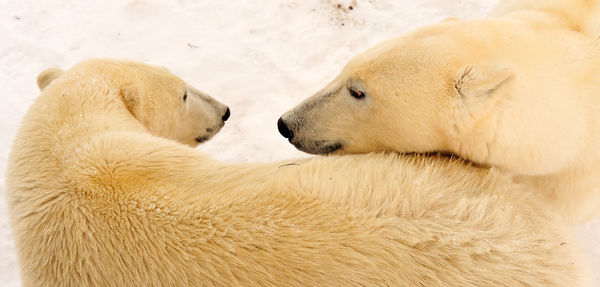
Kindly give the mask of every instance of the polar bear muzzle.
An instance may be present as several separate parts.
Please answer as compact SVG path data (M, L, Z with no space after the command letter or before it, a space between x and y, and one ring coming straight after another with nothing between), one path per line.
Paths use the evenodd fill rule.
M327 154L335 152L343 147L343 142L334 140L315 139L311 139L304 137L295 137L294 131L288 127L288 125L282 116L278 121L278 129L280 133L283 137L287 138L289 142L293 145L299 150L312 154Z

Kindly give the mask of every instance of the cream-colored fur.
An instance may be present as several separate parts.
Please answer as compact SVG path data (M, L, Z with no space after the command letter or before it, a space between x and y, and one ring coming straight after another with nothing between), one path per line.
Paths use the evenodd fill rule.
M542 194L556 210L573 222L581 222L600 214L600 80L600 1L533 0L503 1L489 18L466 21L450 19L378 45L353 58L339 76L324 89L281 117L286 128L283 133L299 149L312 153L356 153L391 150L401 152L449 152L482 165L494 166L515 176L515 180Z
M92 60L80 64L40 85L44 90L26 116L15 140L8 169L7 195L24 286L414 286L583 286L584 278L576 246L560 219L545 210L534 196L494 170L474 168L456 160L436 158L402 157L392 154L346 156L263 164L227 164L219 162L179 142L195 143L176 130L190 128L177 122L183 82L162 69L133 63L108 60ZM125 87L134 93L130 100L122 95ZM159 122L170 129L161 128L148 120Z

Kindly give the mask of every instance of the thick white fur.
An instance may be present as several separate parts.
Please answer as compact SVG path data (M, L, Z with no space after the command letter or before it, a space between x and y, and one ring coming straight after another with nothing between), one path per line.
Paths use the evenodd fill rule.
M515 176L515 180L542 194L553 209L572 222L581 222L600 215L600 85L600 1L534 0L502 1L489 18L466 21L450 20L417 30L402 37L382 43L355 57L335 80L319 93L282 117L294 134L292 141L299 149L314 153L325 153L331 150L323 147L339 146L338 153L358 153L376 151L419 152L449 152L482 165L494 166ZM359 100L351 98L349 90L362 91L366 96Z
M8 170L7 193L24 286L439 286L582 286L584 281L577 249L561 221L545 209L536 197L493 170L474 168L459 161L439 158L401 157L394 154L378 154L311 159L269 164L224 164L176 141L181 141L176 130L150 129L136 117L150 118L144 111L157 111L151 118L173 127L171 106L164 104L165 98L181 96L167 93L170 81L180 82L166 71L162 74L154 67L108 60L91 60L75 66L41 87L46 87L24 119L13 146ZM120 95L123 87L144 91L131 102ZM130 102L161 103L135 114ZM132 87L129 79L134 75L145 80L145 73L153 74L153 81L138 81Z

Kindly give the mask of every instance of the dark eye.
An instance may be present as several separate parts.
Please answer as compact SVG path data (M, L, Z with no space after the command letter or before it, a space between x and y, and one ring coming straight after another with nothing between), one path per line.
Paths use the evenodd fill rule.
M365 97L365 93L363 92L351 89L349 89L349 91L352 97L353 97L357 99L363 99Z
M183 97L183 99L184 103L187 99L188 95L187 96L187 91L185 91Z

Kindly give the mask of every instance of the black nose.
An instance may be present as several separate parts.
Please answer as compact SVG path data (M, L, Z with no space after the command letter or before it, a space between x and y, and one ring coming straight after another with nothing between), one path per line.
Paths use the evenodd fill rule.
M294 131L289 130L289 129L285 123L282 118L279 118L277 125L280 133L283 137L290 139L292 139L294 135L293 132Z
M222 119L224 122L227 121L227 120L230 116L230 110L228 106L225 113L222 117Z

